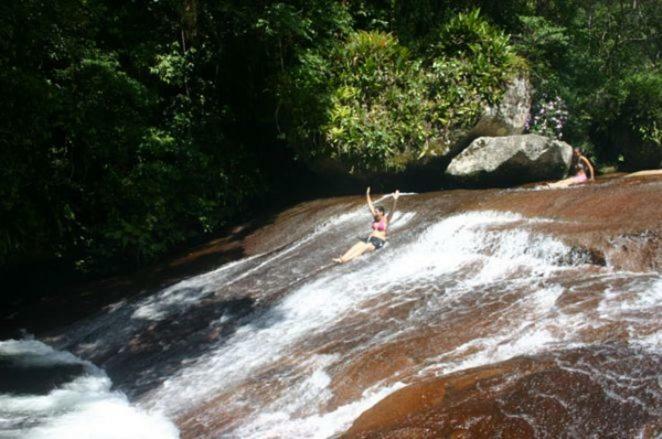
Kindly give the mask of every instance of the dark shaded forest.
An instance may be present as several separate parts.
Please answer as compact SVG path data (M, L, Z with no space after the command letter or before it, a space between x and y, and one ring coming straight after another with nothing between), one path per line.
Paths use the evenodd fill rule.
M505 82L514 75L528 75L535 89L530 131L561 138L587 152L597 165L627 171L659 166L662 155L662 74L660 66L662 3L655 0L520 0L455 2L440 0L343 1L65 0L11 0L0 4L0 265L5 273L22 267L51 266L63 271L97 275L129 270L154 261L176 247L215 234L225 226L297 200L352 189L339 181L398 174L436 148L448 147L450 129L470 126L483 104L498 102ZM332 174L325 164L331 161L338 167Z

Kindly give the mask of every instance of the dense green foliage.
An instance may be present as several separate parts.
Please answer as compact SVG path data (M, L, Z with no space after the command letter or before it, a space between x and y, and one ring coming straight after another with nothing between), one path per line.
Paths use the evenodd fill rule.
M213 230L241 204L246 196L255 194L256 174L249 170L253 160L244 165L246 150L230 147L231 141L220 128L227 116L225 108L207 100L212 81L195 70L208 67L208 55L193 49L181 50L181 41L159 38L159 31L167 32L168 18L178 11L171 6L156 4L146 11L78 1L47 2L27 1L2 4L3 49L0 64L0 85L4 103L0 126L2 133L2 236L0 240L0 255L5 261L27 254L31 257L73 257L79 269L101 268L92 264L113 258L133 263L147 260L199 232ZM143 25L155 31L146 33Z
M511 31L517 35L519 52L528 59L532 66L538 99L554 96L561 97L567 106L569 113L568 125L564 129L566 138L571 142L592 152L595 160L605 164L617 164L626 169L659 167L662 159L662 137L658 128L662 122L659 109L661 72L660 62L662 3L655 1L626 2L613 0L596 1L583 1L546 2L520 12L519 19L521 23Z
M345 41L329 50L305 54L305 60L283 87L297 90L287 106L295 111L289 126L293 129L289 139L307 159L334 160L336 165L354 172L380 172L401 170L408 164L427 155L442 153L456 140L452 134L473 125L483 106L498 100L507 79L515 73L516 57L508 41L508 37L488 23L475 10L467 14L461 13L434 29L431 40L435 42L420 52L412 51L400 44L392 34L376 31L360 31L350 34ZM311 109L316 117L310 118ZM303 107L309 111L299 112Z
M591 152L596 161L629 169L658 166L662 157L661 127L662 75L659 62L662 7L659 1L573 0L522 0L453 2L448 0L370 1L299 0L246 2L227 0L151 0L147 1L21 0L0 3L0 266L57 260L83 271L106 271L150 261L179 244L212 232L270 199L273 194L298 183L293 169L302 163L329 164L358 174L399 170L408 163L442 152L455 141L453 133L472 125L482 105L498 100L507 77L526 69L536 88L536 109L548 102L561 102L567 116L557 134Z

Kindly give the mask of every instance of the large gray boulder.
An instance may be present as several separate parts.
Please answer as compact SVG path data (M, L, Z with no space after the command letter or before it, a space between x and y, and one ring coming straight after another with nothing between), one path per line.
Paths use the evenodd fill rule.
M499 103L492 106L487 105L483 107L481 115L477 123L469 130L462 132L452 133L450 137L457 140L445 151L440 155L449 159L455 156L468 146L473 140L479 137L496 137L520 134L524 132L530 111L532 99L532 86L527 76L517 76L510 80Z
M464 150L452 160L446 171L447 176L464 183L476 185L497 185L501 186L529 182L561 178L566 175L570 166L572 155L572 147L564 142L533 134L498 137L481 137L475 140Z
M483 113L476 126L471 130L469 135L474 138L486 136L495 137L520 134L524 132L531 105L532 93L532 87L527 77L521 76L512 79L509 83L500 102L497 106L489 106L485 107Z

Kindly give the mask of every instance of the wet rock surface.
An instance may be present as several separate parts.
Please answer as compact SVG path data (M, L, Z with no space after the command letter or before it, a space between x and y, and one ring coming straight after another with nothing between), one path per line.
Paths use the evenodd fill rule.
M533 357L519 357L499 363L422 381L395 392L361 415L343 437L380 438L414 437L418 438L453 437L632 437L641 435L651 437L662 432L660 422L662 395L658 392L647 392L658 387L657 375L662 365L662 357L622 346L607 345L553 352Z
M161 412L177 423L183 438L352 436L397 437L481 436L534 437L584 436L590 426L600 436L640 434L653 438L659 433L660 387L652 377L660 370L660 253L662 177L653 175L630 178L609 178L570 189L457 190L402 196L384 249L341 267L329 262L367 232L371 221L362 196L312 201L280 213L260 227L249 229L225 243L240 255L231 263L199 266L199 274L173 280L110 305L96 315L45 334L44 341L102 367L115 385L143 410ZM216 242L176 261L180 268L195 262L197 253L222 252L224 244ZM389 208L390 198L374 197Z
M478 261L455 271L453 279L385 287L383 294L360 304L358 313L348 313L323 333L310 333L293 352L238 387L220 392L197 410L182 412L177 419L185 437L207 436L210 432L244 432L241 419L252 416L250 407L233 404L238 399L253 400L258 393L261 406L279 406L279 395L287 393L287 380L276 378L295 369L300 356L340 356L340 360L327 368L330 395L321 399L320 413L340 413L372 389L402 383L410 386L393 394L394 404L383 401L362 416L347 433L348 437L443 437L459 431L469 437L501 435L505 437L545 437L601 431L610 434L660 431L657 423L660 398L653 371L660 368L659 356L627 347L635 332L640 337L652 337L661 329L655 318L656 305L643 312L636 305L639 285L654 283L660 268L659 233L659 204L662 200L662 179L648 178L629 184L618 178L567 190L463 190L406 197L401 201L402 210L417 212L406 226L421 234L419 227L439 214L494 211L513 212L540 220L491 225L486 240L487 256L493 253L490 241L524 228L528 233L560 239L570 249L553 256L549 248L536 250L536 240L523 248L525 258L553 260L560 270L550 274L515 272L498 281L473 285L471 293L452 299L445 298L461 279L471 280L482 269ZM288 213L284 222L250 236L247 243L255 253L283 245L300 230L288 228L289 219L306 229L326 218L362 205L348 197L330 205L308 204ZM435 395L439 387L426 387L436 376L465 363L486 361L477 358L501 358L517 337L532 337L530 348L514 348L513 352L539 351L538 337L587 344L586 350L563 350L520 358L453 375L453 405ZM587 378L586 370L576 373L571 370L592 361L595 368L610 377L607 367L632 368L631 373L646 375L634 395L620 394L623 399L653 396L643 405L612 402L615 389L606 389ZM529 407L535 422L512 416L518 406ZM307 419L310 410L301 408L291 416ZM622 269L642 274L621 276L609 274ZM391 245L404 246L397 234L392 232ZM617 317L628 305L632 307L628 318ZM566 412L555 399L568 397ZM401 263L426 264L412 256ZM421 398L438 402L432 408L420 402ZM537 301L548 302L542 315ZM441 258L448 243L439 242ZM321 207L319 213L311 214L307 209ZM626 250L613 244L625 240ZM393 424L399 413L406 420ZM274 437L287 435L276 428ZM551 392L548 399L535 393ZM620 415L606 419L616 409ZM352 241L351 237L336 237L341 240ZM365 266L358 260L356 270Z

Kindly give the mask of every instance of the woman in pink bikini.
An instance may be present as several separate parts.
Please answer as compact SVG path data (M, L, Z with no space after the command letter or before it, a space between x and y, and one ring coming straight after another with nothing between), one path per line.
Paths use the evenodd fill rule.
M393 194L393 205L390 213L387 216L385 209L381 206L374 206L370 197L370 187L368 187L366 193L366 197L368 205L374 220L372 224L372 231L368 237L360 241L353 246L343 255L339 258L333 258L336 263L344 263L352 260L366 252L382 248L386 241L387 229L397 205L397 201L399 197L399 192L397 189Z
M583 183L590 180L593 181L595 176L593 167L588 159L582 154L578 148L574 148L573 155L573 163L571 167L575 172L574 176L549 184L548 187L553 188L560 188ZM586 174L590 174L590 177Z

